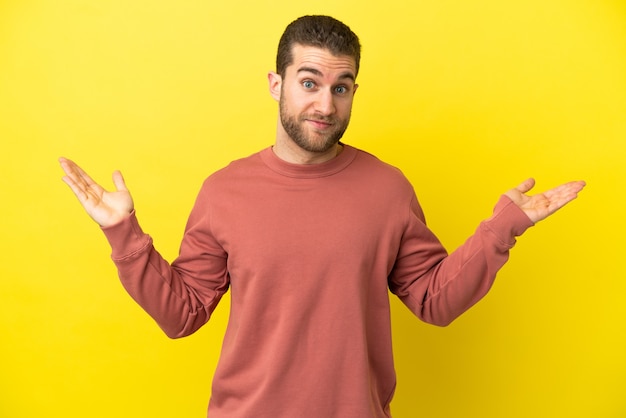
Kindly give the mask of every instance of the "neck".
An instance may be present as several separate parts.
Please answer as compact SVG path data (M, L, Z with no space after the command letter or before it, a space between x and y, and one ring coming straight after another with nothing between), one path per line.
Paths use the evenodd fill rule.
M279 135L276 140L275 144L272 149L276 156L282 160L294 164L318 164L326 162L338 156L343 149L343 145L339 142L326 151L318 152L307 151L299 146L287 136L281 136Z
M294 164L301 164L305 165L312 164L318 164L326 162L338 156L343 149L343 146L339 143L334 146L328 151L319 153L306 151L296 146L292 149L285 149L287 148L276 143L272 148L274 153L282 160Z

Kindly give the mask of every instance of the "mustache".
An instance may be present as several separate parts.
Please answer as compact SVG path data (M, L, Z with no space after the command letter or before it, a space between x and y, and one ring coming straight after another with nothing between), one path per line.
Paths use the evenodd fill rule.
M313 121L326 123L331 124L335 124L337 121L337 119L333 117L328 117L323 115L315 114L306 114L299 117L300 121L310 120Z

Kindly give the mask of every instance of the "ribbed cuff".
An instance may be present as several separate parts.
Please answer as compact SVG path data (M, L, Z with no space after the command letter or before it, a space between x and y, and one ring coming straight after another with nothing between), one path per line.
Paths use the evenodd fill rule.
M151 237L143 232L139 224L134 209L129 215L121 221L113 225L101 228L105 235L112 249L111 257L115 260L121 260L132 257L143 250L152 243Z
M502 195L495 206L493 215L482 223L482 226L488 229L502 242L512 247L515 243L515 237L522 235L526 230L535 225L528 216L506 195Z

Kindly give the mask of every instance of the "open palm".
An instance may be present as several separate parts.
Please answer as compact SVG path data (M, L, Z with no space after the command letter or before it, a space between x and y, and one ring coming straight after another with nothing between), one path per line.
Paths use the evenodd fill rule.
M574 181L566 183L539 194L531 195L525 194L535 186L535 180L531 178L526 180L516 188L512 189L505 193L513 202L519 206L534 223L544 219L577 197L578 193L584 188L586 182L580 181Z
M60 158L59 162L65 174L63 180L72 190L90 217L100 225L104 227L112 225L127 217L134 207L132 198L119 171L113 172L113 180L116 190L114 191L108 191L99 185L76 164L71 160L64 158Z

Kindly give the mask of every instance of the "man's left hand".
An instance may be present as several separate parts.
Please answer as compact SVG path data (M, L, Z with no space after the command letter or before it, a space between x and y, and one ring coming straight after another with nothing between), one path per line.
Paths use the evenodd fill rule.
M574 181L566 183L539 194L531 195L525 194L535 186L535 180L531 178L526 180L517 187L505 193L509 198L523 210L532 222L536 223L544 219L577 197L578 193L585 187L586 183L583 181Z

